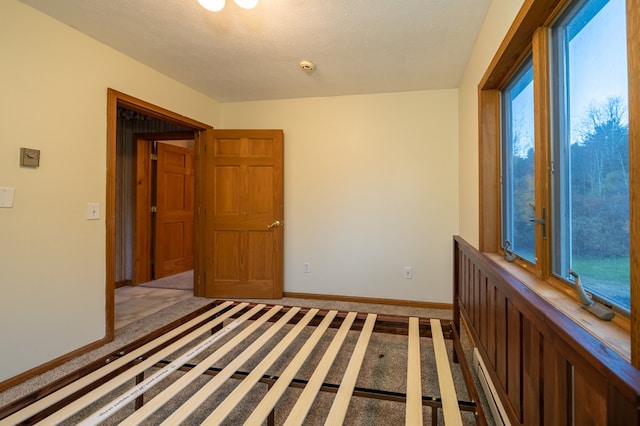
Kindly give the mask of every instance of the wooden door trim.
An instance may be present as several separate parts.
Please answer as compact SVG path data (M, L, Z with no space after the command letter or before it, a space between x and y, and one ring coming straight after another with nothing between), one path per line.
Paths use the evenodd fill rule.
M193 129L194 134L196 202L194 228L195 235L194 250L194 296L204 296L203 264L204 258L204 241L198 236L203 235L204 227L204 219L200 208L204 195L204 181L205 159L203 153L205 144L213 141L213 127L121 92L107 88L107 145L106 160L107 164L105 212L105 226L106 230L105 243L106 247L105 264L105 339L110 342L115 336L115 245L116 217L116 163L117 107L119 106Z
M151 217L150 210L153 186L152 181L152 166L151 162L152 144L152 140L144 137L137 137L136 142L136 175L135 198L135 224L133 275L133 286L150 281L151 277Z

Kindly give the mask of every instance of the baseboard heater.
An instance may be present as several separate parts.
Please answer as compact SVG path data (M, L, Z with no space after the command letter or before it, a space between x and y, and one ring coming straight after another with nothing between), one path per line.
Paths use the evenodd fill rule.
M495 388L487 371L487 369L477 348L474 348L473 355L473 365L477 374L480 383L485 395L492 415L496 424L499 425L511 425L508 418L504 407L499 399Z

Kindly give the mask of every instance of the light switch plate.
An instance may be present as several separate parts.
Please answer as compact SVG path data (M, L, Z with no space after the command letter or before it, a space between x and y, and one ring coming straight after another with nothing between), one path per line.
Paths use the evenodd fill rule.
M20 165L28 167L39 167L40 150L28 148L20 148Z
M0 187L0 208L12 208L13 206L14 196L15 192L15 188L9 187Z

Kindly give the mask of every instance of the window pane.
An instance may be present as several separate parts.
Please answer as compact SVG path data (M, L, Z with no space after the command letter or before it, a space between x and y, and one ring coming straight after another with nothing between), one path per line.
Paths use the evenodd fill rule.
M503 92L503 105L502 109L503 117L502 185L503 218L502 229L503 240L509 242L511 251L530 262L535 263L535 228L530 219L534 218L535 183L534 168L534 115L533 92L533 72L532 63L529 59L523 66Z
M572 267L581 277L582 283L588 290L626 310L630 309L629 284L629 224L627 79L625 12L625 0L592 0L579 3L563 18L555 29L559 83L557 145L554 153L554 199L556 211L555 220L554 272L568 279L568 269Z

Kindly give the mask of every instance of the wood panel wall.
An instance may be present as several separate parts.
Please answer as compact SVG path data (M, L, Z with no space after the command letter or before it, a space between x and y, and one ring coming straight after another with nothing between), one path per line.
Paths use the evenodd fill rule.
M500 398L512 423L524 425L584 425L640 425L640 373L633 366L524 285L497 264L459 237L454 237L454 322L464 318L483 358Z

